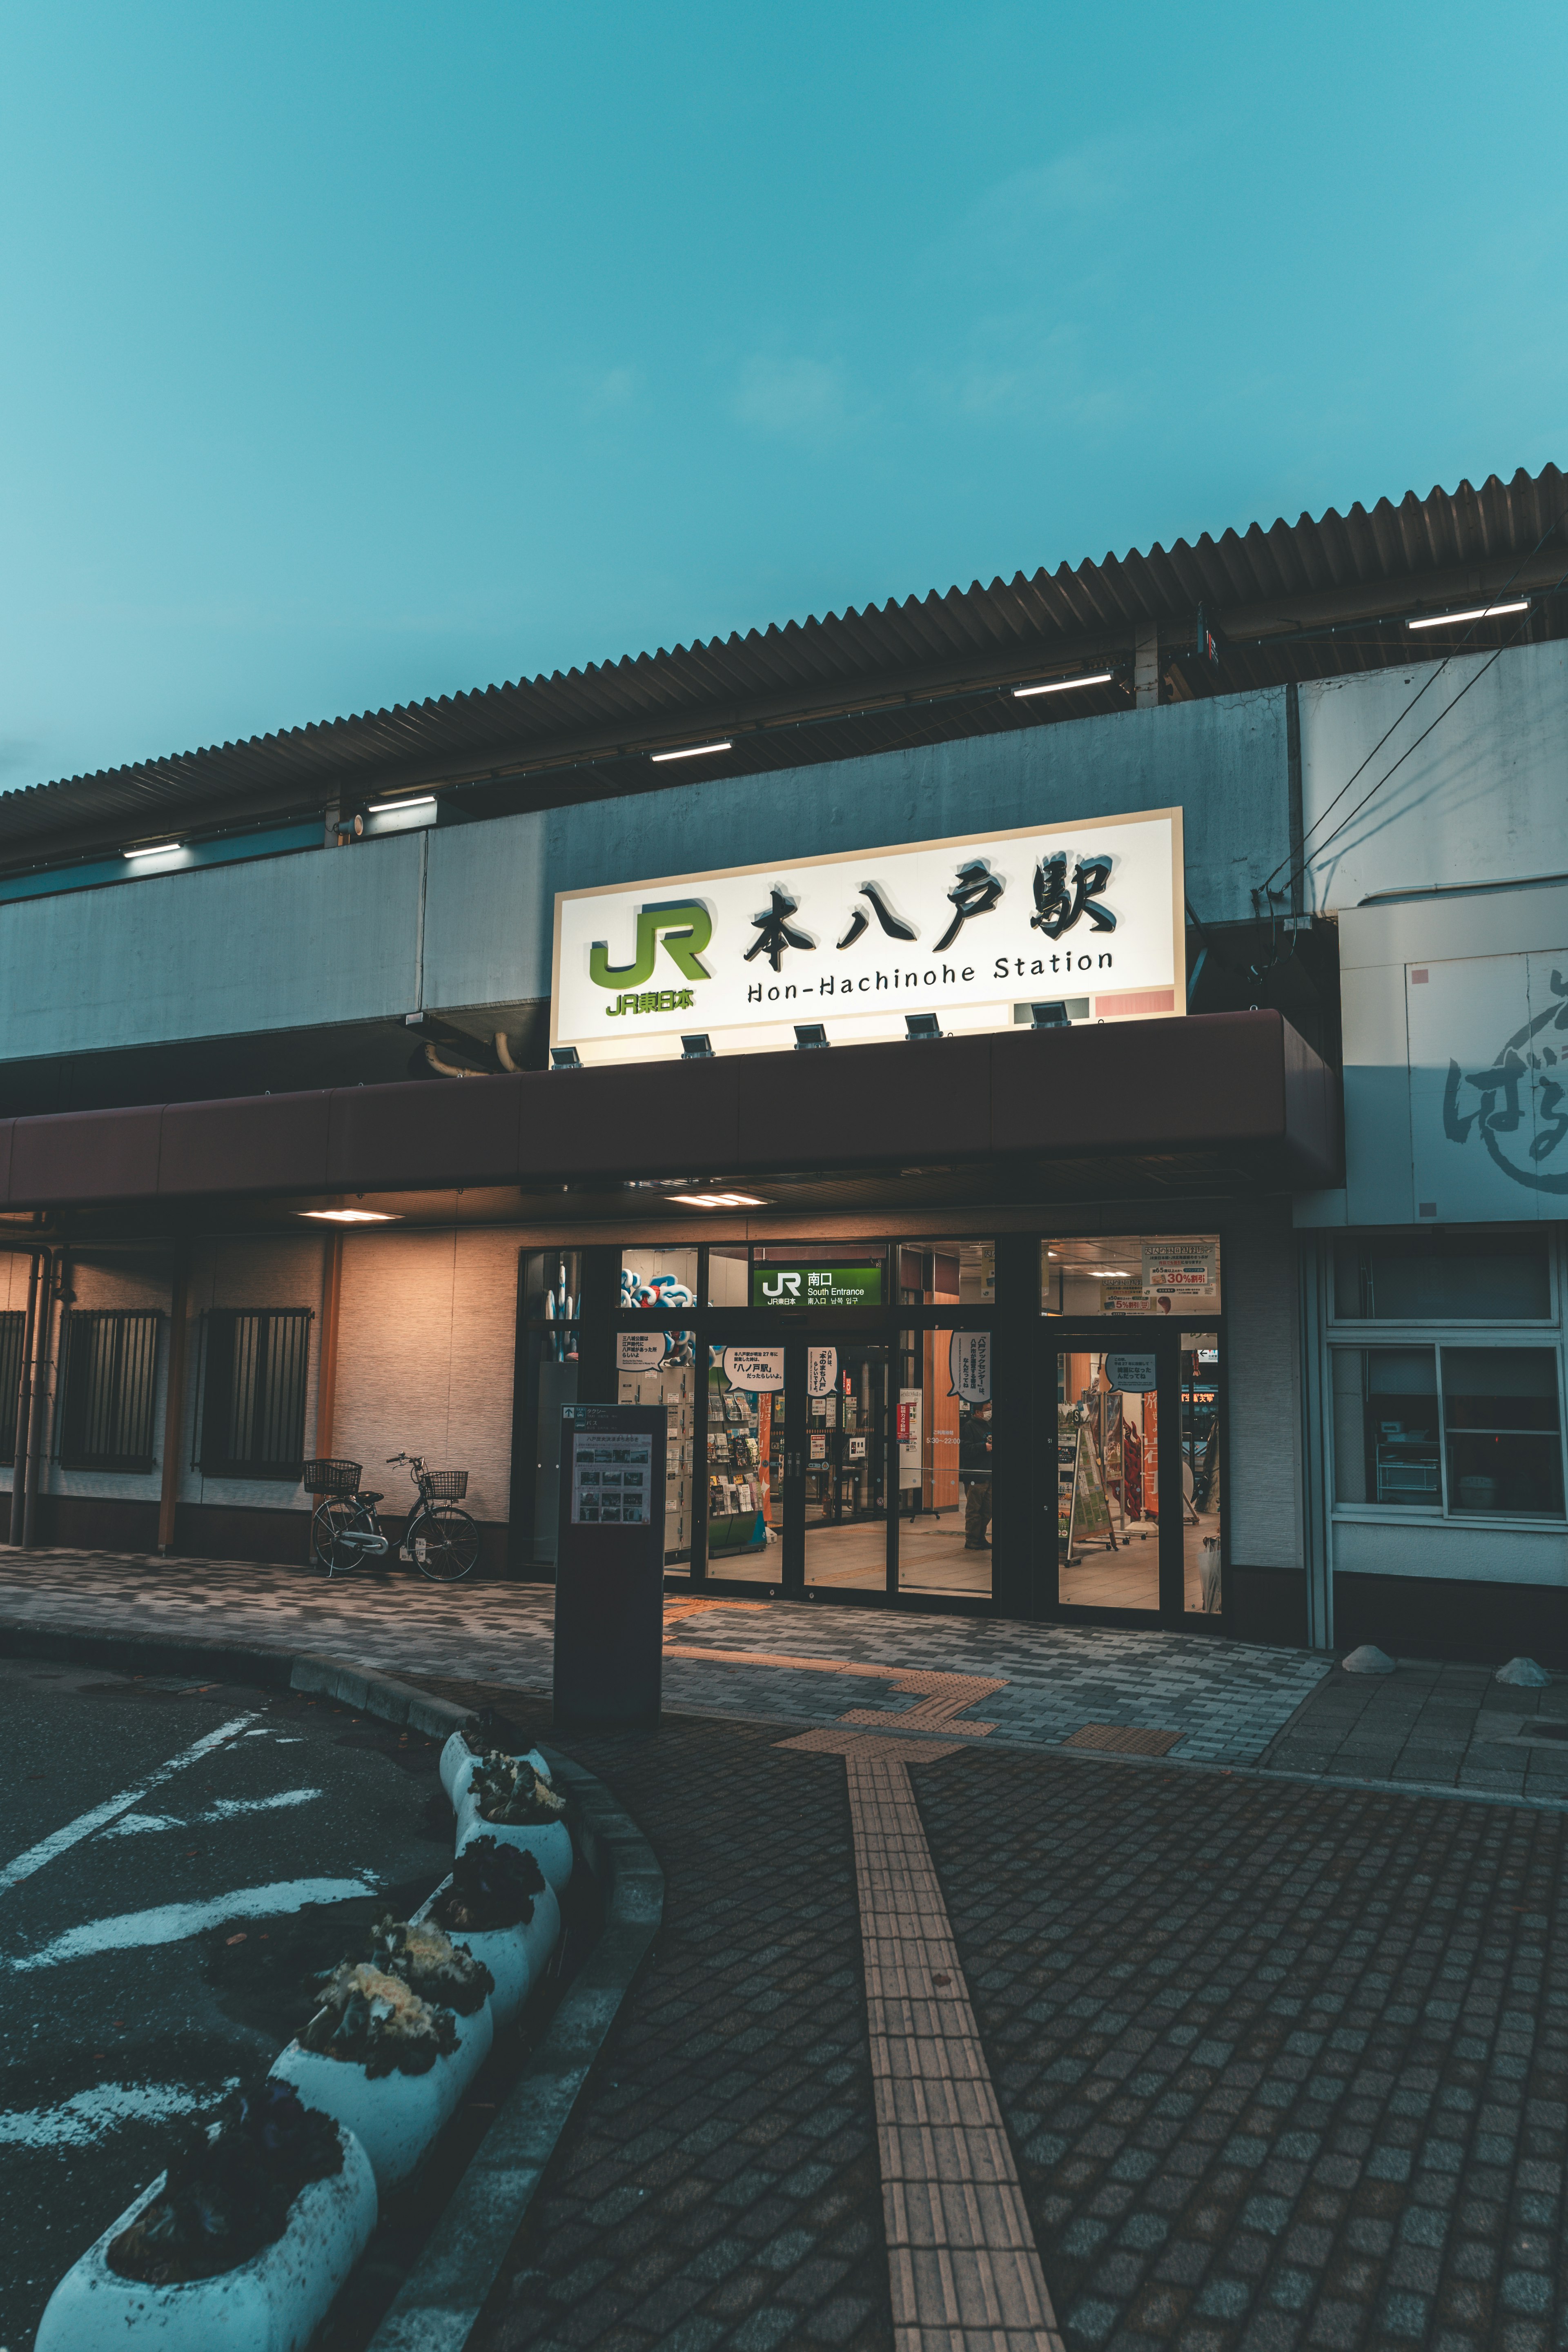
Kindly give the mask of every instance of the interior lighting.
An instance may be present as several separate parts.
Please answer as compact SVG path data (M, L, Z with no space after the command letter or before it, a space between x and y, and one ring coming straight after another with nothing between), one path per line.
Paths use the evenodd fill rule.
M182 842L175 840L150 845L142 845L122 851L121 856L128 860L137 860L164 856L181 849L184 845Z
M346 1208L297 1213L303 1217L316 1221L331 1222L346 1224L401 1221L399 1217L392 1213Z
M1014 698L1025 698L1098 686L1111 682L1114 673L1108 671L1069 678L1047 681L1012 689Z
M702 1208L761 1207L769 1204L761 1198L733 1192L674 1193L666 1197L681 1204Z
M1531 600L1527 598L1498 604L1408 620L1405 625L1409 630L1419 630L1455 625L1485 618L1498 617L1528 611Z
M652 753L650 757L654 764L697 757L722 753L732 749L731 740L726 739L703 744Z
M368 814L372 815L396 813L405 810L436 805L436 796L433 793L375 803L369 804Z

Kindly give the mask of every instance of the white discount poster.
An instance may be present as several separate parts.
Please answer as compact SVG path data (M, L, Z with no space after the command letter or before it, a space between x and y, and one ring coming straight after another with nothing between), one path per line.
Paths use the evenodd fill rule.
M571 891L556 896L551 1041L594 1063L679 1055L684 1035L704 1034L715 1054L793 1047L796 1024L820 1024L833 1042L904 1037L909 1013L935 1015L942 1034L978 1033L1031 1021L1034 1005L1050 1005L1057 1024L1180 1014L1184 1009L1182 811L1173 808Z

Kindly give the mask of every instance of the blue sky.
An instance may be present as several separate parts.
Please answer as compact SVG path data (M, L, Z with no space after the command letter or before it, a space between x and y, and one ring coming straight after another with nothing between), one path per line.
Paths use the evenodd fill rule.
M1121 5L100 5L0 3L0 788L819 612L1565 457L1568 185L1557 165L1568 20L1561 7Z

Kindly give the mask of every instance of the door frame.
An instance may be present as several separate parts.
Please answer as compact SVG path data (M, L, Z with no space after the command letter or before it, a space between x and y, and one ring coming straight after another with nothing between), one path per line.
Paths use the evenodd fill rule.
M1140 1349L1155 1355L1157 1413L1161 1431L1173 1431L1175 1443L1159 1443L1157 1604L1154 1609L1102 1608L1060 1601L1056 1478L1037 1482L1034 1578L1037 1616L1067 1622L1223 1633L1229 1565L1229 1470L1226 1328L1223 1313L1196 1311L1170 1318L1048 1317L1043 1320L1038 1333L1034 1381L1037 1461L1056 1464L1058 1401L1052 1360L1061 1355ZM1182 1330L1194 1326L1217 1333L1219 1360L1215 1385L1219 1436L1221 1607L1206 1613L1186 1609L1183 1467Z

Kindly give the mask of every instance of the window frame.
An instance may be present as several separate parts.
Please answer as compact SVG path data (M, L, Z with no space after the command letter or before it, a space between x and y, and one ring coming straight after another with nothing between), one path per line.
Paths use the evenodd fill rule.
M1363 1236L1354 1231L1331 1234L1325 1271L1327 1299L1325 1344L1328 1350L1429 1348L1435 1351L1440 1495L1436 1506L1341 1502L1337 1497L1338 1461L1332 1412L1328 1413L1324 1435L1326 1488L1331 1517L1338 1521L1380 1527L1428 1527L1561 1534L1568 1521L1568 1500L1562 1515L1458 1510L1450 1503L1445 1368L1447 1349L1510 1350L1531 1345L1550 1351L1555 1359L1559 1444L1564 1495L1568 1499L1568 1389L1565 1385L1563 1305L1564 1294L1563 1244L1556 1233L1548 1237L1549 1312L1545 1318L1373 1318L1339 1316L1332 1243ZM1385 1230L1397 1236L1408 1228L1371 1229L1372 1238ZM1332 1363L1328 1368L1328 1392L1333 1394ZM1508 1229L1490 1226L1477 1229L1493 1233Z

